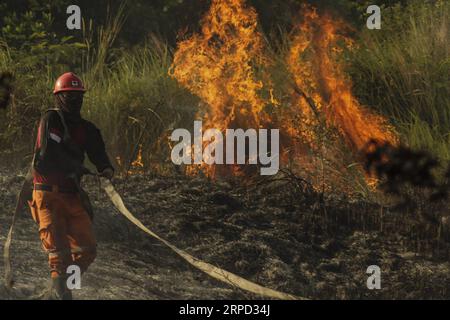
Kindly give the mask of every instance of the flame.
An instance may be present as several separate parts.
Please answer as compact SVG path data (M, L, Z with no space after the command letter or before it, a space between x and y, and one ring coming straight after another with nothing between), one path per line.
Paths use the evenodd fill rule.
M143 174L145 170L144 169L143 157L142 152L143 152L143 148L142 144L139 144L139 148L138 153L136 156L136 159L132 161L129 165L129 168L124 172L128 175ZM124 162L120 156L116 156L116 162L118 166L122 168L124 166Z
M140 144L139 147L138 153L135 160L131 163L131 167L137 169L139 168L143 168L144 166L142 154L142 144Z
M349 47L353 46L352 40L338 33L350 29L343 21L326 13L320 16L315 8L303 6L303 22L297 27L292 42L292 46L287 59L287 64L297 87L307 89L310 96L314 101L318 109L325 119L328 125L336 127L353 151L358 151L365 147L372 139L381 142L387 142L395 144L397 139L384 118L372 112L360 104L352 93L352 83L345 75L341 64L337 63L334 56L340 53L342 49L337 42L341 41ZM314 115L305 99L297 98L296 104L304 116L307 125L315 123Z
M139 144L139 147L138 152L135 159L129 164L129 167L126 172L127 175L132 175L141 174L145 173L143 158L142 151L143 153L143 148L142 144ZM118 159L120 162L120 157Z
M190 39L180 42L174 57L173 65L170 72L178 81L182 85L201 98L208 108L207 112L203 119L205 128L217 128L223 132L227 129L242 128L259 128L270 123L270 117L264 112L264 108L268 103L267 98L262 98L262 92L265 87L262 81L255 72L255 67L266 63L267 59L263 53L263 38L258 29L257 20L257 15L254 9L246 7L243 0L214 0L203 22L201 33L193 35ZM272 95L270 99L274 104L276 100Z
M206 123L215 125L215 128L221 129L232 128L240 125L257 128L268 119L261 115L265 102L259 94L264 85L255 75L254 66L264 63L265 58L262 53L263 39L257 28L257 16L254 8L245 8L243 0L214 0L208 13L204 19L201 33L179 43L172 68L172 75L184 86L200 97L209 106Z
M352 94L352 83L345 75L342 65L336 61L342 50L340 42L351 48L353 44L351 39L340 34L339 31L348 29L344 22L327 14L319 15L313 7L305 6L302 11L302 22L294 29L290 49L285 61L288 71L286 79L292 78L289 89L292 96L291 106L281 108L281 102L276 98L270 79L263 73L271 63L264 44L263 36L258 28L257 14L253 8L246 6L244 0L213 0L210 9L203 19L201 31L178 44L170 74L183 86L199 97L206 108L205 114L199 114L203 121L205 129L216 128L220 130L240 128L280 128L282 133L281 147L289 154L289 160L298 160L306 154L306 148L321 148L317 144L317 129L325 125L331 128L336 128L345 142L355 153L361 149L371 140L394 143L396 138L384 118L363 107ZM243 172L232 166L224 173L238 175ZM214 175L218 166L207 168L203 166L202 171L209 171ZM276 112L269 113L266 109L270 104ZM287 157L282 154L282 162L287 163ZM189 169L190 174L197 171Z

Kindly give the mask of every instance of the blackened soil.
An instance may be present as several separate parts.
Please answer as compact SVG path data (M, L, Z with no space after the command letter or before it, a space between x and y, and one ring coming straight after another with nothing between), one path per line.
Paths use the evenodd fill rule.
M288 180L264 181L243 186L234 182L214 181L191 177L162 177L135 175L114 182L126 205L146 226L188 253L264 286L311 299L450 299L450 273L448 231L446 224L435 226L411 213L394 213L378 205L354 199L321 198L314 194L298 191ZM75 299L247 299L262 298L218 282L192 267L162 244L143 233L118 213L93 178L87 178L85 184L91 195L96 211L95 228L99 244L97 259L83 278L82 288L74 293ZM45 254L41 251L37 229L28 212L24 210L17 224L12 250L15 279L14 291L10 295L0 286L0 299L24 299L41 291L47 284L48 273ZM17 194L23 176L3 173L0 177L0 248L2 251ZM381 268L381 290L368 290L366 270L372 264ZM444 205L435 213L445 217L449 209ZM1 263L0 273L5 272Z

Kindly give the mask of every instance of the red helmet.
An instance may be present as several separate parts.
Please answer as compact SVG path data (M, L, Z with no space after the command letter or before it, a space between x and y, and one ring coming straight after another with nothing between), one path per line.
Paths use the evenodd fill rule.
M65 73L58 78L55 84L55 85L53 93L56 94L60 92L73 91L77 91L84 92L86 91L83 84L82 80L72 72L67 72L69 73Z

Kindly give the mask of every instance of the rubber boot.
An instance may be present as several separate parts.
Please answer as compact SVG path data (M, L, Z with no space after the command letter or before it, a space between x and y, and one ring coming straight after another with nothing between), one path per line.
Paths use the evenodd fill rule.
M49 286L48 290L44 296L45 301L46 300L72 300L72 292L67 287L67 277L65 276L57 276L59 277L52 278Z
M56 294L59 299L57 300L72 300L72 292L67 287L67 278L65 275L64 277L60 276L61 277L54 278L52 279L53 285L55 289Z

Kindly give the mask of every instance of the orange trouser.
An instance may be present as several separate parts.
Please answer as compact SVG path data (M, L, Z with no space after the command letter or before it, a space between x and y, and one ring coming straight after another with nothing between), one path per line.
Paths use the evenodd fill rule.
M96 256L96 241L94 235L90 218L83 206L79 194L53 192L34 190L32 200L29 204L33 218L39 226L39 232L41 241L44 249L49 255L49 264L52 278L66 274L67 267L71 265L78 265L83 273L94 260Z

